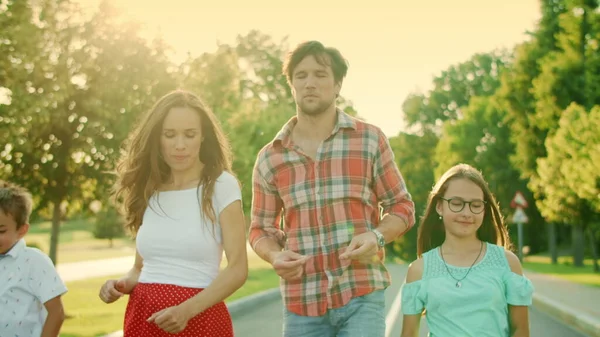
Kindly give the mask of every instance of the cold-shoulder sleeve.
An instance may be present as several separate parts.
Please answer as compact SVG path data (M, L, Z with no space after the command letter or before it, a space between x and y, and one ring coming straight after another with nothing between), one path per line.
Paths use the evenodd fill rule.
M511 271L506 271L504 275L503 280L505 285L507 302L509 305L524 306L530 306L532 303L532 297L534 289L532 282L524 276L515 273Z
M405 283L402 287L401 294L401 309L403 314L408 315L412 315L421 314L423 311L425 306L426 298L423 281L419 280L414 282L409 283Z

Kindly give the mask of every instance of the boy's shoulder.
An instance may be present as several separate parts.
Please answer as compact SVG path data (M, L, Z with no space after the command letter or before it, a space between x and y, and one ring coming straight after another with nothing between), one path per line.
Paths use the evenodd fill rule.
M47 265L49 264L53 266L51 259L45 253L39 249L35 247L25 246L22 251L23 257L23 262L30 264L43 264Z

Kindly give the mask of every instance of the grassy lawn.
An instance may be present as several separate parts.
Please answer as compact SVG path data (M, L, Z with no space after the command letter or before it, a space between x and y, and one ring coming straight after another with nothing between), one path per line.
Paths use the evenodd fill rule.
M600 287L600 273L593 273L592 259L587 259L584 261L585 267L574 267L572 263L572 257L563 256L558 258L558 264L552 266L550 257L546 256L527 256L523 264L524 268L536 272L555 276L574 282L591 286Z
M116 275L112 278L111 276L67 283L69 291L63 298L63 303L66 311L67 317L61 330L60 337L85 337L100 336L122 329L123 319L127 301L123 299L109 305L102 302L98 296L99 289L106 279L120 277Z
M95 239L93 235L94 224L90 221L84 220L74 220L64 222L61 226L59 238L58 255L58 263L64 263L126 256L130 256L135 253L135 245L133 241L127 237L113 240L113 247L111 248L108 240L103 240ZM34 244L48 255L50 240L51 222L40 222L32 225L25 239L28 245Z
M122 275L104 277L67 283L69 290L63 299L68 317L63 326L60 337L92 337L99 336L122 329L123 319L127 301L127 297L109 305L103 303L98 297L98 291L106 279L117 278ZM268 264L252 253L249 253L249 274L247 282L242 287L225 301L229 302L259 292L276 287L279 283L279 278Z

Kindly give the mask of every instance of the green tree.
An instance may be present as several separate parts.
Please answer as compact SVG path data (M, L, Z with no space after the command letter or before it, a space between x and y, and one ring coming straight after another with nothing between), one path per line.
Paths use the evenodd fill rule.
M450 167L459 163L467 163L481 170L498 201L504 214L507 224L510 225L510 218L512 211L509 206L512 199L517 191L523 193L527 199L534 200L527 188L527 182L520 178L520 172L508 164L510 156L515 152L514 146L510 141L510 127L504 123L505 113L494 96L489 97L473 97L467 106L462 109L463 115L462 119L445 123L440 141L437 146L435 158L439 164L435 172L436 177L440 176ZM530 220L525 233L527 243L532 247L531 252L535 254L543 244L542 240L543 236L538 234L543 227L543 221L536 207L532 205L527 211ZM513 242L518 238L513 237Z
M400 238L389 244L388 247L393 255L398 257L406 261L411 261L416 258L417 248L417 230L419 220L425 210L427 199L435 181L433 170L435 165L434 158L434 152L438 140L437 136L430 131L426 131L423 135L401 133L397 136L390 138L390 144L393 150L397 164L400 170L415 204L415 215L416 223L413 229Z
M426 93L412 93L404 101L402 107L406 123L411 133L402 133L390 140L392 147L399 162L400 168L404 175L410 192L415 202L415 206L418 214L422 212L426 204L428 195L435 181L435 168L439 166L435 153L436 146L444 123L453 123L463 118L462 108L467 106L472 97L492 95L499 84L498 76L508 58L505 52L497 51L492 53L482 54L477 54L465 62L450 67L434 78L432 89ZM416 239L417 227L391 245L394 254L403 258L413 259L416 255ZM413 167L415 162L420 164Z
M242 83L244 75L239 66L240 58L234 47L224 44L218 46L217 50L212 53L207 52L197 57L191 57L180 66L179 75L180 86L195 92L200 95L203 100L218 116L221 120L226 120L237 111L242 103Z
M515 51L515 62L510 72L504 72L499 96L507 113L506 123L511 127L511 138L516 147L515 155L511 159L525 179L530 179L530 187L540 208L552 203L543 201L555 190L535 182L543 172L547 175L551 172L560 172L556 169L549 167L540 168L538 158L548 158L546 138L551 136L557 131L560 114L573 102L583 105L588 110L597 103L598 59L597 44L598 24L597 1L577 0L547 0L541 2L542 17L531 40L517 47ZM581 264L582 252L579 247L583 247L581 228L575 225L573 235L573 244L576 263ZM556 262L556 252L552 251L553 261ZM554 223L550 221L550 229L554 230ZM572 205L575 212L580 206ZM550 238L557 237L552 231ZM544 214L549 214L549 210L543 210ZM550 248L556 245L550 242Z
M514 56L510 71L504 72L501 77L501 86L498 92L498 97L501 101L503 109L507 112L506 123L511 128L511 140L515 146L515 154L510 160L521 173L525 180L536 174L536 158L545 156L544 140L548 132L535 123L536 100L532 88L532 82L541 74L540 59L559 49L556 43L556 36L561 30L558 20L559 15L568 11L564 0L541 0L540 5L542 16L534 32L530 33L532 39L516 47L513 52Z
M113 249L113 240L125 236L124 224L123 220L116 208L109 204L103 206L103 209L95 215L94 220L95 225L94 230L94 237L98 239L105 239L109 240L109 247Z
M434 78L433 87L426 95L415 93L408 96L402 105L408 126L418 126L419 128L438 129L443 122L455 120L462 118L461 109L467 105L472 97L479 96L492 96L500 84L500 74L506 63L510 61L510 55L505 51L498 51L476 54L466 61L450 67Z
M420 135L430 132L433 137L440 137L439 142L422 141L437 148L427 151L421 148L418 154L425 155L431 154L435 156L427 160L432 164L419 166L423 174L432 178L422 187L412 187L416 193L426 193L422 196L418 196L413 193L414 200L425 200L436 178L453 165L463 162L468 163L482 170L504 209L506 216L510 213L508 206L516 191L521 190L527 195L526 183L520 179L519 174L508 162L514 147L510 142L510 130L504 121L505 113L495 96L500 85L501 77L507 66L511 66L511 56L505 51L493 51L495 52L477 54L465 62L450 67L434 79L434 87L426 94L411 94L404 102L403 107L408 125ZM534 251L539 247L539 226L529 226L532 246ZM541 218L534 206L529 212L531 218Z
M546 151L550 151L552 141L548 142L548 137L553 137L559 127L559 121L566 108L573 103L583 106L585 110L589 111L593 105L600 101L600 93L590 90L589 79L598 79L597 68L600 57L597 48L597 43L600 32L594 30L600 17L596 11L598 7L596 0L573 0L566 3L568 10L558 16L560 31L556 36L558 49L547 54L541 61L541 74L534 80L532 89L536 102L535 114L531 116L532 122L547 133L545 144ZM580 218L570 218L569 224L573 226L572 239L574 262L575 266L582 266L584 255L584 232L586 225L595 215L589 210L586 202L578 198L568 198L563 206L561 211L567 214L577 214ZM544 201L544 198L556 199L548 193L556 191L544 182L551 173L560 173L561 162L545 161L538 159L537 174L532 176L532 188L540 201L540 207L549 208L541 211L550 217L568 219L555 214L555 210L551 201ZM563 192L568 195L575 195L574 190L570 189ZM561 181L562 177L555 177L557 185ZM539 182L533 181L540 175ZM545 167L541 167L539 163L544 163ZM546 175L546 179L542 178L542 174ZM554 157L557 153L554 148ZM547 158L551 158L549 152Z
M597 197L600 192L600 165L594 160L600 158L600 137L597 131L600 126L600 106L596 106L591 112L587 112L585 108L574 103L564 111L559 121L559 128L556 133L546 139L546 147L548 151L548 157L538 159L538 166L539 178L532 179L532 183L545 190L547 196L540 202L543 215L551 221L561 221L573 224L573 240L582 246L574 248L574 265L583 265L584 243L583 235L587 231L590 238L590 246L596 271L598 271L596 246L597 242L598 228L597 224L600 219L600 204Z
M30 8L43 14L38 16L42 22L32 38L40 37L34 53L21 53L21 55L37 55L35 61L20 59L20 63L31 63L28 82L12 82L13 101L6 107L2 127L9 132L0 132L5 148L0 154L2 160L0 171L12 180L29 188L38 198L38 209L51 208L52 228L49 255L55 264L60 224L68 209L78 205L83 206L105 193L113 178L105 172L113 169L114 160L119 154L118 147L138 114L153 102L156 95L164 93L164 87L170 87L164 50L152 49L145 40L137 36L137 26L128 24L117 25L116 15L107 3L103 4L96 15L88 21L84 20L75 5L67 1L43 1ZM21 47L20 41L14 41L15 50Z

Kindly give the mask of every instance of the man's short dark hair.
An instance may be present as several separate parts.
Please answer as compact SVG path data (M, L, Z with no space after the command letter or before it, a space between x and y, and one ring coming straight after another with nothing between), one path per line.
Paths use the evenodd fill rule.
M286 77L287 81L291 86L293 73L296 66L306 57L312 55L320 65L331 67L335 82L338 83L342 81L347 74L348 66L348 62L337 49L330 47L325 47L321 42L315 41L308 41L299 44L296 48L288 53L283 65L283 73Z

